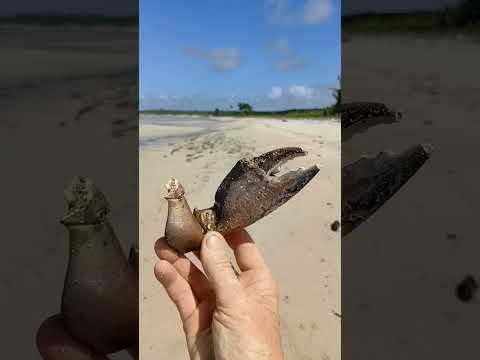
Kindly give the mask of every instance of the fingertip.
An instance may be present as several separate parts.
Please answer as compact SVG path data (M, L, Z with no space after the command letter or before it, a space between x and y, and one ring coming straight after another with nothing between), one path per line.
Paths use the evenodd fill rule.
M175 270L173 267L168 261L164 260L160 260L155 264L154 269L154 273L157 280L165 286L169 284L168 283L172 281L172 278L175 274Z
M213 231L209 231L204 235L202 243L202 250L213 251L217 251L224 250L223 245L225 241L225 238L219 232Z
M154 245L154 249L157 254L158 249L160 249L164 246L166 245L166 239L165 237L161 237L155 241Z
M55 315L48 318L42 322L37 331L36 336L36 344L39 351L42 355L51 345L52 341L54 341L52 334L59 326L62 322L60 315Z
M162 237L156 241L154 247L155 252L158 258L162 260L166 260L172 263L177 260L180 256L180 254L175 250L169 246L167 242L165 237Z
M252 238L248 232L244 229L240 229L226 235L226 240L230 247L234 248L239 245L245 243L251 243L255 244L254 240Z
M61 314L57 314L46 319L40 326L36 335L36 344L39 352L42 358L52 360L62 360L66 359L79 360L108 360L108 357L95 353L89 348L73 339L69 334L65 328Z
M209 230L204 234L203 239L205 240L211 237L215 237L218 238L223 239L223 235L217 231Z

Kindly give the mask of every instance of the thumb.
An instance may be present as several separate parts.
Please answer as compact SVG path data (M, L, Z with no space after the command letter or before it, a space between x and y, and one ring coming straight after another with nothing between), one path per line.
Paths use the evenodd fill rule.
M221 234L212 231L207 233L202 241L201 254L200 258L201 258L202 265L214 291L219 304L228 305L237 296L240 285L229 258L226 253L224 248L225 240Z

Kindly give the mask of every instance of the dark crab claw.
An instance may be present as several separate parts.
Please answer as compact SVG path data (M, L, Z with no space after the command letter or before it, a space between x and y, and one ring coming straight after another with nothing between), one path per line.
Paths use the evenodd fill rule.
M307 155L306 151L297 147L287 147L274 150L257 157L239 160L222 182L215 195L215 202L212 208L204 210L195 210L195 215L205 230L215 230L225 234L248 226L275 210L295 195L319 172L319 167L315 165L306 169L299 169L277 176L281 166L286 162L294 158Z
M430 156L433 149L432 145L417 145L397 154L390 152L382 152L374 158L362 158L353 163L342 168L342 236L345 236L367 219L396 193L422 166Z
M353 137L355 134L367 131L371 128L383 124L392 124L398 122L402 117L402 113L389 108L385 104L376 102L353 102L351 103L343 103L341 110L342 141L346 141Z

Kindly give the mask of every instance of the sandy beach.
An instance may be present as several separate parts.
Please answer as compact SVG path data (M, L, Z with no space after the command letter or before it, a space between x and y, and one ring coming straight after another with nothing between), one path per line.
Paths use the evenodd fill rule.
M332 232L330 223L340 218L340 124L338 120L291 120L287 121L245 118L240 119L141 115L140 120L140 293L140 348L142 360L159 359L167 354L170 359L184 359L188 357L180 321L175 308L152 273L156 259L153 249L154 241L163 235L167 211L164 185L171 176L177 177L185 187L189 203L193 207L207 207L212 204L215 191L225 175L240 158L259 154L283 146L302 146L309 152L308 156L294 160L287 165L290 169L318 164L321 170L308 186L282 207L247 229L255 240L278 282L280 291L280 315L286 359L340 360L340 232Z
M2 351L23 359L41 359L35 344L35 334L43 320L60 311L60 303L68 256L68 233L59 221L67 208L62 192L76 174L91 177L106 194L112 205L111 221L126 252L138 236L138 218L137 198L138 188L137 57L135 49L138 36L137 29L79 28L17 27L2 28L0 35L2 56L0 60L3 81L0 91L1 120L0 141L6 150L0 158L2 173L2 204L7 212L6 221L2 222L3 231L9 236L4 240L7 257L0 265L0 282L2 318L9 331ZM112 359L130 359L123 354L113 355Z
M403 118L398 123L376 126L361 134L356 135L342 144L342 163L348 163L357 159L363 154L374 155L383 150L398 151L418 143L431 142L435 148L433 155L419 172L383 207L356 230L342 240L342 247L344 309L350 309L344 314L345 344L358 344L351 349L362 349L362 354L352 353L347 354L359 360L386 357L393 359L453 359L464 353L477 353L478 306L465 306L455 296L455 287L468 273L477 277L480 273L478 232L476 225L480 209L478 181L480 177L477 152L480 123L476 115L480 110L479 98L480 88L476 67L480 60L480 47L478 41L464 36L436 36L390 35L370 37L351 34L349 42L342 44L342 78L345 101L378 101L403 112ZM395 336L386 331L393 323L396 329ZM412 332L423 336L412 337Z

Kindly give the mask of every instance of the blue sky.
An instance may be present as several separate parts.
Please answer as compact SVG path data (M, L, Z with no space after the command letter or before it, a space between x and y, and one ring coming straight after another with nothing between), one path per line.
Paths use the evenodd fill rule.
M174 1L140 0L140 109L155 108L212 110L217 107L225 110L243 101L251 103L255 109L261 110L325 106L333 102L330 88L338 85L337 78L340 74L340 0L178 0Z

